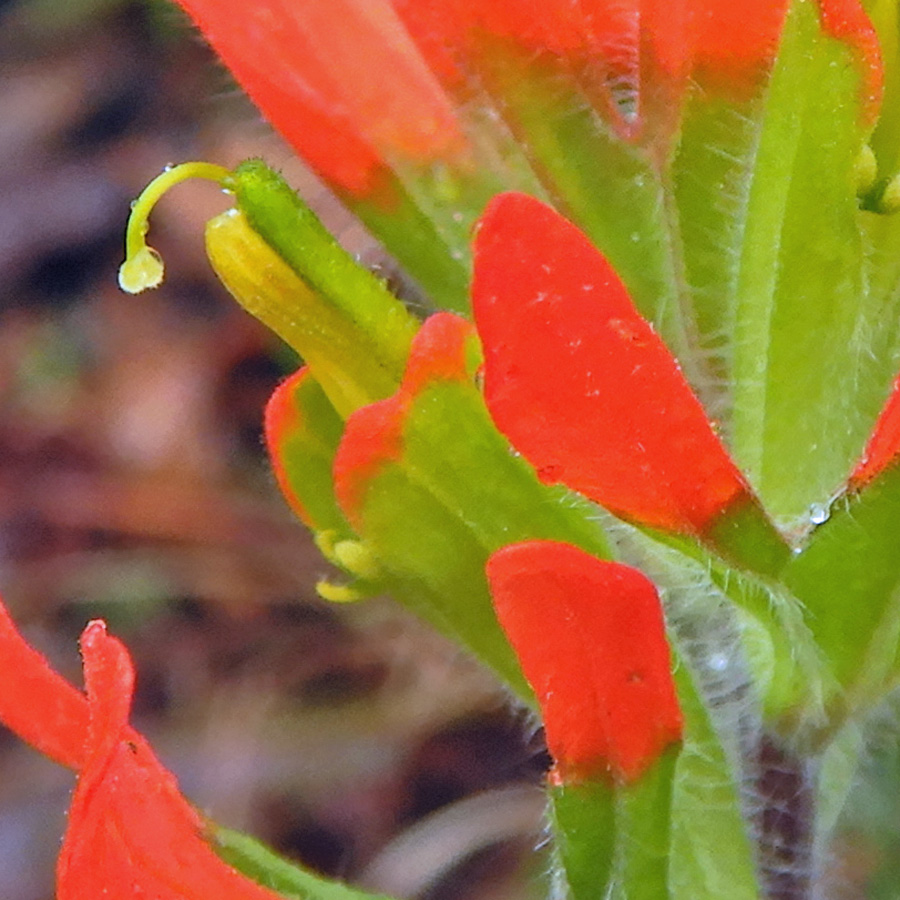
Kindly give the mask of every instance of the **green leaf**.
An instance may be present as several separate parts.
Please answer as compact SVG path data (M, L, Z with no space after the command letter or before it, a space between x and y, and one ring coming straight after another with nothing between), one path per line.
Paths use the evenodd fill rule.
M855 164L867 134L862 103L861 68L848 45L825 34L819 24L817 5L809 0L795 0L786 19L781 47L761 113L753 170L739 248L732 377L734 385L733 451L771 513L786 522L805 516L810 506L829 497L859 453L884 394L892 366L891 359L871 357L870 335L876 325L865 314L864 252L856 200Z
M775 576L781 571L791 557L791 550L784 537L777 529L754 497L750 501L731 505L718 516L703 536L704 542L725 560L758 575Z
M600 781L555 785L550 788L551 816L558 858L571 900L602 900L611 896L626 897L630 900L657 900L668 896L669 870L671 854L672 812L671 806L676 764L680 747L669 747L639 779L629 784L614 784Z
M442 633L460 643L489 666L522 699L534 705L532 692L522 674L516 657L495 617L483 569L489 553L466 523L458 518L399 465L388 464L371 481L358 528L379 564L385 589L395 598Z
M895 0L870 0L866 5L869 16L877 31L884 68L884 96L879 120L872 137L871 143L878 161L879 174L885 179L897 173L900 166L900 64L900 18Z
M712 714L703 702L686 667L682 665L676 671L676 681L685 724L684 746L676 764L672 817L670 900L715 900L726 897L730 900L760 900L754 856L754 849L749 837L739 789L740 769L717 733Z
M676 769L681 747L672 745L637 781L619 788L619 822L617 830L620 837L621 896L630 900L657 900L669 896L669 880L672 855L673 813L672 803Z
M616 815L616 793L612 786L603 782L589 782L584 784L556 785L549 789L551 825L553 829L557 862L560 868L559 876L564 879L567 886L569 900L602 900L607 897L613 874L618 837Z
M807 623L839 683L852 689L851 700L856 694L856 702L875 699L898 674L898 641L900 637L900 538L897 531L900 518L900 466L893 465L859 494L845 496L835 503L829 519L817 528L806 547L784 571L784 583L805 606Z
M389 588L435 626L461 640L511 684L520 696L532 698L515 658L492 610L484 569L489 554L500 547L520 540L545 538L571 542L603 558L610 556L600 527L590 519L590 505L560 489L543 486L530 466L511 452L506 440L495 429L475 384L456 381L434 381L416 395L403 419L402 453L398 460L386 461L367 483L357 528L381 564Z
M239 871L261 884L292 900L392 900L386 896L370 894L316 874L284 859L250 836L230 829L214 826L214 848L219 856Z
M469 306L468 289L470 278L470 267L467 241L444 237L434 216L425 211L394 178L389 188L373 196L356 197L351 195L342 198L369 230L383 243L402 266L405 273L412 277L436 306L455 311L465 311Z
M744 100L730 99L696 89L686 97L678 141L667 177L677 213L677 235L672 238L680 247L685 291L690 293L696 344L694 352L704 354L709 383L695 386L706 401L708 412L722 424L725 441L730 438L732 343L727 337L733 333L736 313L735 297L746 208L746 194L753 174L754 154L757 144L760 101L758 94Z

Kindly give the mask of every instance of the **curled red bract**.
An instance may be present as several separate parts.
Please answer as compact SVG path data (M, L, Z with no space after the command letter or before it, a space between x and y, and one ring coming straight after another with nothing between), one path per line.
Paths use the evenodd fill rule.
M82 636L86 697L52 670L45 659L23 640L0 602L0 720L23 739L58 762L80 770L68 818L68 826L57 868L57 893L59 900L130 900L142 896L158 900L277 900L278 895L250 880L219 859L205 839L205 823L179 792L174 778L156 758L146 741L127 724L135 675L125 646L107 634L103 622L90 622Z
M204 822L178 791L174 777L164 769L143 739L131 735L127 724L134 681L133 667L125 646L106 633L105 624L97 620L86 627L81 642L90 718L85 758L69 813L69 824L57 866L58 900L85 900L151 897L158 900L208 900L212 897L235 900L273 900L278 896L249 880L219 859L204 838Z
M294 390L307 378L312 376L307 366L303 367L279 384L267 402L264 417L264 436L270 460L279 488L294 512L304 524L311 528L316 527L313 518L292 486L280 449L281 442L293 431L302 427L299 411L293 401Z

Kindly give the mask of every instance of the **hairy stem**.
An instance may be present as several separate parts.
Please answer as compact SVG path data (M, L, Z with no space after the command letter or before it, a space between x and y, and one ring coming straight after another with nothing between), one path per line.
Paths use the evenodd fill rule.
M796 755L770 736L764 735L760 741L757 753L758 771L756 789L759 806L756 814L759 838L760 870L764 895L769 900L811 900L813 880L813 848L815 805L815 764Z

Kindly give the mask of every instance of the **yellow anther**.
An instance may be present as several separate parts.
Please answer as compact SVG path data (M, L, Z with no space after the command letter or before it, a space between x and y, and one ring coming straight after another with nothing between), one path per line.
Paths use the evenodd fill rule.
M341 567L350 573L366 580L375 580L379 574L379 568L376 558L368 546L364 542L355 540L342 540L333 545L334 561Z
M859 197L863 197L871 191L876 182L878 165L874 151L869 144L864 144L856 158L854 166L854 174L856 182L856 192Z
M878 204L878 211L884 213L895 213L900 211L900 175L896 175L889 180L880 196Z
M338 532L328 529L314 532L313 538L315 545L321 554L330 562L337 564L337 560L335 552L335 547L338 536Z
M363 593L349 585L343 585L334 583L324 579L317 582L316 587L317 593L324 599L331 602L340 603L348 603L358 601L364 597Z

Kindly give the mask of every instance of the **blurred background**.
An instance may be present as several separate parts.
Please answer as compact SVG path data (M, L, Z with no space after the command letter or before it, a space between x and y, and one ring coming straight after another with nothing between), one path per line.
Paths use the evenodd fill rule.
M168 279L160 290L133 298L120 293L115 282L129 202L166 164L201 158L229 166L257 154L283 170L348 248L389 277L391 262L267 128L178 12L162 0L0 0L0 586L25 635L73 682L81 684L76 641L87 619L102 615L131 649L139 672L134 717L194 803L222 824L250 831L294 860L387 893L426 900L527 900L544 894L540 783L548 763L540 735L482 669L383 599L337 608L317 599L312 586L327 568L277 495L260 444L261 411L270 391L297 361L229 299L208 270L202 246L203 224L228 203L211 184L190 182L167 194L152 219L152 242L166 259ZM0 727L0 896L5 900L52 900L54 865L74 777L35 754ZM856 792L835 856L833 898L899 898L900 833L896 817L900 770L893 729L869 756L873 788Z
M229 165L262 154L308 196L333 230L370 265L385 266L378 249L272 135L183 19L167 4L116 0L22 0L0 4L0 585L22 630L74 683L81 684L76 640L89 617L102 616L131 649L139 672L134 718L197 805L222 824L251 831L279 850L320 870L402 895L435 898L525 897L523 864L540 838L538 781L547 762L533 727L512 710L490 677L384 599L338 608L318 600L312 586L327 568L277 494L259 442L262 406L278 381L297 361L228 298L208 269L203 250L203 224L228 204L214 186L196 181L176 188L160 203L152 220L152 240L167 262L168 279L159 291L127 297L115 285L129 203L166 164L197 158ZM0 896L5 900L48 900L73 777L0 730Z

